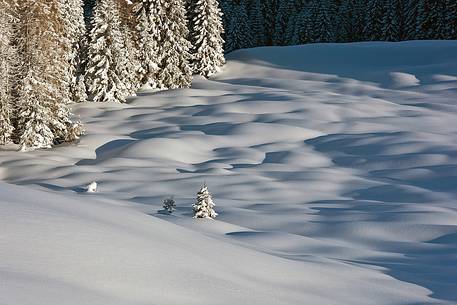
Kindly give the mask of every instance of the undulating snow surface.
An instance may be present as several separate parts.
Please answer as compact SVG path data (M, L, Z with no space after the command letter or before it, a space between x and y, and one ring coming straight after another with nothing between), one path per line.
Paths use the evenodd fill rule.
M0 183L0 304L5 305L202 305L307 305L457 304L457 42L424 42L333 44L243 50L232 53L223 71L209 80L196 78L192 89L153 93L144 92L126 104L82 104L74 108L86 124L87 134L79 144L30 153L0 152L1 179L17 186ZM215 220L192 219L192 207L196 193L205 181L212 193L219 217ZM170 216L160 212L163 198L175 195L178 210ZM97 193L86 193L86 186L93 181L98 181Z

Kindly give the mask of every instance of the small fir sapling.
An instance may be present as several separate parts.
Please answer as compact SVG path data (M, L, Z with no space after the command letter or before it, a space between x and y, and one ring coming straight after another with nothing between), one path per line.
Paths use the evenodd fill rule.
M174 212L176 208L175 200L174 200L173 196L165 199L164 199L163 203L163 207L165 211L166 211L170 214Z
M207 185L203 185L199 192L197 194L197 202L193 204L194 218L202 218L213 219L217 217L218 215L215 211L214 209L215 205L212 199L212 196L208 189Z

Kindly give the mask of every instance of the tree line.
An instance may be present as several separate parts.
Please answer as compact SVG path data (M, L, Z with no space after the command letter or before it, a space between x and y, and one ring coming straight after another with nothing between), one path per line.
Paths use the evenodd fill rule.
M221 6L224 13L225 41L225 48L226 52L242 48L273 45L293 45L309 43L372 41L396 41L426 39L457 39L457 0L451 0L280 0L221 0Z
M223 53L242 48L270 45L291 45L317 42L394 41L417 39L457 39L457 0L451 0L83 0L0 0L0 144L16 143L24 150L47 148L59 143L76 140L83 132L82 124L74 120L69 107L71 103L87 101L100 102L124 102L142 86L160 89L189 87L193 74L208 76L218 71L225 61Z
M71 103L87 101L100 102L125 102L127 97L134 94L141 86L148 85L152 88L165 89L189 87L193 74L200 74L206 77L217 71L224 64L222 15L217 0L87 0L0 0L0 144L17 143L22 150L48 148L58 143L75 141L83 132L82 124L74 120L69 107Z

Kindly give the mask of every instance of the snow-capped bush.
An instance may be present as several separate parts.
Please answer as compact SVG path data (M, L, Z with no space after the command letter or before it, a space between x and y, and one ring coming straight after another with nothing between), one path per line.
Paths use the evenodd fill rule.
M94 181L95 182L90 183L86 188L86 192L89 193L93 193L97 192L98 183Z
M212 196L208 189L209 188L205 185L204 185L197 194L197 201L194 205L193 203L194 218L204 218L213 219L217 217L218 215L215 211L214 209L215 205L212 199Z

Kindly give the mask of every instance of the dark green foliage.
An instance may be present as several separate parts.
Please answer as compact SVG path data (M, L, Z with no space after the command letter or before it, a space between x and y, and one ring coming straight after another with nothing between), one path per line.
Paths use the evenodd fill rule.
M239 48L268 45L286 45L319 42L389 41L396 41L416 39L457 39L457 0L452 0L220 0L224 15L226 34L227 45L226 52ZM248 29L247 39L242 37L246 22L240 19L240 15L247 19ZM245 11L240 10L241 5Z

